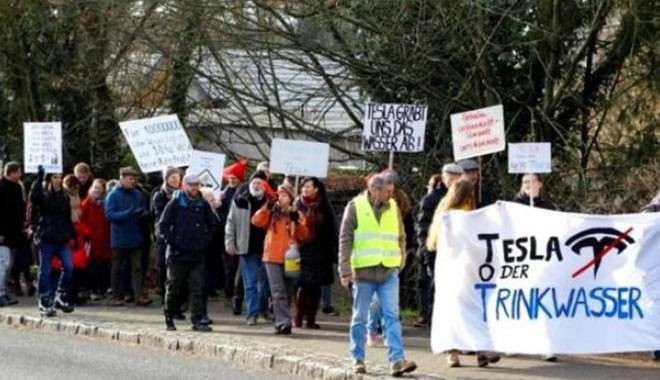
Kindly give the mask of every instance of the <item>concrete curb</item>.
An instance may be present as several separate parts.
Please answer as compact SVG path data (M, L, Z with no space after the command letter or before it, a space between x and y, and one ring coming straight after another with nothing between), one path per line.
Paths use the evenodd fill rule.
M296 351L289 347L243 342L228 341L220 343L208 342L185 337L178 337L176 333L140 332L103 326L97 326L75 321L29 316L21 314L9 314L2 312L0 316L0 325L84 336L172 351L176 351L229 361L239 367L247 369L276 372L282 374L291 375L304 379L335 380L380 379L392 379L383 375L389 373L387 368L369 365L368 369L372 373L376 373L381 375L355 375L352 370L350 360L326 355L321 352L315 353ZM414 379L443 380L447 379L415 372Z

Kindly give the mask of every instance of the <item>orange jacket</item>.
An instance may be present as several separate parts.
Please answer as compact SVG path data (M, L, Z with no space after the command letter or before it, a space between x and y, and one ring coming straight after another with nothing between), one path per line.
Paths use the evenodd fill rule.
M265 239L263 261L268 263L283 264L285 260L285 254L291 242L296 243L308 239L310 233L303 215L299 212L299 220L295 227L295 236L292 237L289 228L291 221L288 214L282 217L271 217L271 211L266 204L254 214L251 221L254 226L268 230Z

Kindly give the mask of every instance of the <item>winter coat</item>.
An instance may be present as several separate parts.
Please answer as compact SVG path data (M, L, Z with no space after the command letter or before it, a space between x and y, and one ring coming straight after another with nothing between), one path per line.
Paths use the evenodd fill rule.
M224 189L222 195L223 195L221 207L219 211L219 215L222 220L226 222L234 198L237 192L237 188L228 187Z
M96 261L108 261L112 259L112 254L110 240L110 222L106 217L103 203L99 203L88 196L81 203L81 208L82 212L80 221L87 236L91 242L90 258Z
M69 197L63 189L57 191L44 189L41 181L37 180L33 184L30 194L30 198L32 205L32 219L34 223L33 229L37 238L41 243L58 244L68 243L70 239L76 239L76 235L71 216L71 207Z
M423 257L428 251L426 248L426 242L435 211L440 202L447 192L447 190L445 186L441 184L429 194L428 194L420 201L420 208L417 219L416 231L417 241L419 249L418 256Z
M548 201L540 197L535 197L533 205L539 208L551 210L555 210L556 209L555 205ZM528 195L524 193L519 192L512 201L521 204L529 206L530 204L530 199Z
M285 255L291 243L299 244L297 243L307 239L309 235L309 231L304 216L295 223L295 235L291 237L291 231L290 226L292 222L289 213L284 214L270 209L265 204L251 219L252 224L267 231L264 246L263 261L268 263L283 264L285 260Z
M154 221L154 228L157 239L160 235L158 231L158 225L165 208L172 198L174 193L177 190L168 187L167 184L163 184L154 194L152 200L152 214Z
M106 197L105 215L111 224L111 247L114 249L138 249L142 248L144 241L142 230L142 221L149 216L142 192L136 189L129 190L117 185Z
M338 262L338 256L339 236L337 222L335 214L330 204L327 200L322 200L318 206L319 219L314 223L309 217L311 209L299 199L295 201L295 207L303 213L306 217L309 231L309 238L299 244L299 248L301 259L301 270L299 281L301 283L328 285L334 281L334 277L333 264Z
M203 260L207 249L213 239L213 235L218 223L218 219L209 204L202 199L201 195L194 199L190 199L183 191L176 191L172 199L167 205L159 222L158 229L167 245L167 260Z
M6 246L13 248L17 247L23 238L22 230L24 225L26 204L23 198L23 190L20 184L11 181L3 177L0 181L0 236L4 236L4 242L0 244Z
M225 247L228 252L233 248L238 255L262 253L265 236L265 231L252 225L251 218L266 202L266 197L258 201L250 195L249 191L241 191L239 187L238 193L235 196L228 215L225 227ZM250 247L256 247L254 252L249 252Z

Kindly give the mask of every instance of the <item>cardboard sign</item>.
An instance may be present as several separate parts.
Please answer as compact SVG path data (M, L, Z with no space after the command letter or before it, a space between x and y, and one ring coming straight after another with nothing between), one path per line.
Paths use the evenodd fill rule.
M118 123L141 169L145 173L160 171L167 166L181 167L189 165L193 149L186 133L176 115L168 115L151 118L128 121Z
M399 104L383 104L369 103L365 109L364 126L362 140L362 150L367 151L398 152L419 152L424 151L425 131L427 116L427 105Z
M551 173L551 143L508 143L508 173Z
M325 178L327 175L329 156L329 144L294 140L277 139L273 139L271 147L270 166L271 172L288 175L305 176L312 176L321 178Z
M502 105L494 106L456 114L450 116L452 131L453 151L455 161L493 153L505 150L505 135L503 109Z
M222 183L222 172L224 167L225 155L217 153L193 150L190 165L186 172L199 175L201 186L212 188L214 190L220 190Z
M62 127L61 122L26 122L24 125L24 163L25 173L37 173L39 165L42 165L47 173L63 173L62 138Z

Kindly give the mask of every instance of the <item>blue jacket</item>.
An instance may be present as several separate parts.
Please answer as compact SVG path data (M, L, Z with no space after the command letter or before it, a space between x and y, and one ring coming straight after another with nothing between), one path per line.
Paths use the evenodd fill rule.
M204 255L212 240L214 232L217 228L218 218L208 203L199 196L195 199L189 199L183 191L175 191L172 200L167 204L160 220L158 230L168 245L166 254L168 259L175 260L202 260Z
M149 215L145 202L143 194L136 189L130 190L118 186L107 195L106 201L105 214L107 218L111 223L111 247L114 249L140 249L144 244L143 236L141 230L141 221Z

